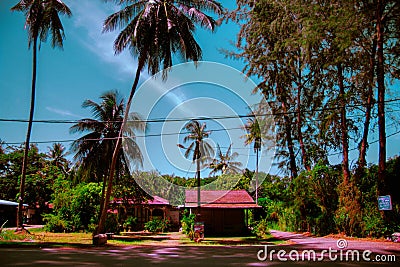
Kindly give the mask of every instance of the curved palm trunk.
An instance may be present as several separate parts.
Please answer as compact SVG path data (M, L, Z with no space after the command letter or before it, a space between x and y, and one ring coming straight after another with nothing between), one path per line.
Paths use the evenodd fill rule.
M31 95L30 112L28 126L27 133L25 142L24 155L21 173L21 177L19 195L18 201L17 224L17 229L23 229L23 205L25 194L25 188L26 172L28 161L28 156L30 143L30 139L33 121L35 102L36 82L37 60L37 37L35 37L33 41L33 50L32 73Z
M112 191L112 186L119 152L122 146L123 131L128 118L132 100L138 85L139 80L141 71L144 65L144 59L139 59L138 67L136 73L134 82L132 86L130 95L125 109L123 121L122 121L119 133L114 150L109 171L109 175L107 183L107 188L104 201L103 200L103 205L98 226L94 234L104 233L108 207Z

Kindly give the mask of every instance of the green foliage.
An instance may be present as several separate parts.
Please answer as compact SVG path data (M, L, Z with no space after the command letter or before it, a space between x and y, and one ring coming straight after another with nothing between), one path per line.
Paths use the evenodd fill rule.
M33 236L29 234L29 233L25 231L21 232L16 232L13 230L5 230L0 232L0 241L16 241L14 240L22 241L31 241L33 240Z
M160 219L156 218L151 220L146 223L145 224L144 229L148 231L153 233L158 232L163 232L168 229L169 221L166 219Z
M66 232L70 232L72 231L72 227L71 222L67 221L66 219L62 218L64 216L61 214L46 214L42 216L45 223L46 223L44 227L45 231L52 232L59 232L57 233Z
M119 233L120 231L120 225L118 221L118 217L117 215L113 213L109 213L106 220L105 227L105 232L110 233ZM96 229L91 230L91 229L88 230L91 232L92 232ZM95 223L94 226L96 226Z
M192 237L194 229L194 225L196 217L197 216L193 213L189 214L188 210L184 211L181 221L182 233L188 235L186 236Z
M90 224L97 220L99 213L99 209L102 186L96 183L91 183L85 184L83 183L74 188L73 193L73 199L71 203L71 211L75 218L73 221L75 228L79 229L81 228L88 229L89 224Z
M259 239L263 239L267 238L270 233L269 231L270 227L270 225L266 219L261 219L263 220L258 221L255 226L254 226L252 231Z
M54 209L52 214L45 215L46 225L50 231L57 232L83 230L93 230L95 227L94 223L97 221L99 209L101 193L101 184L93 183L81 183L74 187L70 181L60 178L55 181L53 200Z
M124 223L123 224L124 228L129 228L130 230L134 227L136 226L137 222L137 217L132 216L128 216Z
M360 199L361 197L360 192L355 185L353 181L344 181L336 188L340 193L339 202L339 206L336 212L335 221L338 228L340 232L344 232L346 235L353 236L358 236L362 233L363 225L362 214L362 210L360 204Z

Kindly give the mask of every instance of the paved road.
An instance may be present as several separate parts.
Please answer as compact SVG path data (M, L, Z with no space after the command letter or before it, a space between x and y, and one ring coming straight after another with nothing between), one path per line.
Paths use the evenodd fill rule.
M383 241L365 241L361 239L350 239L350 240L334 238L322 237L311 237L300 234L271 230L271 234L275 237L282 240L288 240L295 244L295 245L300 246L304 249L315 249L317 248L321 250L330 248L334 249L338 249L342 248L350 250L358 250L362 251L369 250L376 254L395 253L400 254L400 243L394 243L389 241L385 242ZM399 259L399 267L400 265L400 257Z
M373 251L369 255L370 261L365 261L360 257L359 261L342 259L338 258L337 240L332 238L312 238L294 234L274 231L275 236L283 239L290 240L289 244L277 246L268 245L258 246L179 246L175 247L163 246L139 246L119 247L83 248L0 248L0 266L155 266L276 266L291 266L295 265L302 266L400 266L400 244L375 242L348 241L348 245L344 252L350 249L354 250L359 249L361 254L367 249ZM373 261L377 255L385 255L387 260L389 255L394 255L395 259L385 263ZM332 255L337 257L333 264L327 254L322 251L330 248L337 251ZM296 260L296 255L300 255L306 250L308 256L303 260ZM316 258L314 262L309 252L312 248L316 250ZM258 257L262 258L267 255L264 261L259 260ZM321 257L322 261L318 261Z

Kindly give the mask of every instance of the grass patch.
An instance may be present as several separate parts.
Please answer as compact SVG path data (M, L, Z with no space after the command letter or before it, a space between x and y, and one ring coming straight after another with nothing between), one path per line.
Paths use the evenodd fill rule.
M286 241L280 240L276 238L269 234L267 234L261 239L251 235L247 236L236 236L232 237L228 236L205 236L205 239L198 243L191 240L185 236L180 238L179 243L183 245L198 246L208 246L206 245L215 246L247 246L264 244L273 245L277 245L286 243Z
M17 232L16 232L13 230L3 230L0 234L0 241L30 241L34 240L34 236L25 231Z
M107 241L107 244L119 246L133 246L146 245L151 243L147 240L148 241L140 240L118 240L112 239Z
M0 243L4 244L8 244L14 242L21 242L23 241L28 242L47 243L63 245L73 244L77 244L88 245L92 244L92 233L56 233L46 232L41 228L35 228L28 231L16 232L13 230L3 230L0 234Z
M205 239L198 243L191 240L186 236L182 234L170 233L163 234L153 235L146 234L140 235L115 236L115 239L108 240L106 244L113 246L154 246L158 245L181 246L248 246L264 244L273 245L279 245L287 242L275 238L268 233L263 240L251 235L230 237L228 236L205 236ZM25 246L54 247L88 247L92 246L92 233L55 233L47 232L40 228L31 229L27 232L17 233L12 230L5 230L0 235L0 245L9 247L16 246L16 247Z

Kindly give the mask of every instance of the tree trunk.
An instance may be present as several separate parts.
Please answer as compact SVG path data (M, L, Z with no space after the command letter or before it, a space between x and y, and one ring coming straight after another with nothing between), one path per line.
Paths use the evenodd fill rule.
M124 128L128 118L132 100L136 90L140 77L140 73L143 68L144 64L144 60L139 59L138 67L136 73L134 82L132 86L130 95L125 109L124 116L114 150L109 171L109 176L107 184L107 188L106 192L103 206L101 212L99 223L94 235L104 233L108 207L112 191L112 187L115 171L117 161L120 150L122 146L122 140Z
M385 182L386 162L386 140L385 117L385 96L384 73L384 54L383 50L384 38L384 28L382 20L383 12L384 8L382 0L378 0L377 3L376 17L377 49L377 73L378 95L378 117L379 139L379 148L378 171L378 194L386 194Z
M259 150L257 147L256 152L256 173L255 171L256 179L256 188L255 192L256 204L258 204L258 185L259 187L258 182L258 173L259 157Z
M298 65L299 63L298 69L299 73L298 80L297 101L297 126L299 143L302 154L302 161L304 168L308 171L312 170L311 169L308 159L307 153L305 147L302 132L302 123L301 108L301 104L302 84L302 77L301 64L300 57L299 55Z
M297 177L298 176L297 171L296 159L295 157L293 141L292 136L292 130L291 121L288 115L288 110L286 106L286 98L282 97L283 102L282 100L281 102L282 108L284 115L283 114L284 120L284 124L287 143L288 147L289 155L289 163L291 175L291 179L293 179Z
M340 104L341 108L340 107L341 125L341 134L343 154L342 167L344 181L346 185L350 180L349 162L348 139L347 121L346 112L346 107L345 91L344 84L343 69L341 64L338 64L337 68L338 70L339 97Z
M30 143L30 139L33 121L34 112L35 106L36 79L37 65L37 37L35 37L33 41L33 50L32 73L31 95L30 112L27 133L25 143L23 163L22 165L20 186L18 202L17 221L17 229L23 229L23 205L25 194L25 189L26 171L28 163L28 156Z
M364 124L363 135L360 145L360 149L358 163L358 168L361 169L366 167L366 154L368 147L368 139L369 129L371 117L372 108L374 100L373 95L374 80L375 68L375 59L377 42L375 37L373 41L371 53L369 62L370 64L369 78L366 107L365 118Z
M200 175L201 177L200 170L200 160L201 156L200 149L200 142L198 141L196 141L196 162L196 168L197 186L197 215L201 214L200 213L201 199L200 185L201 187L201 180Z

